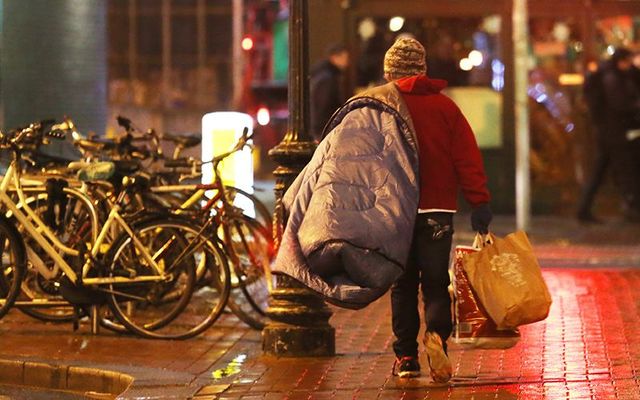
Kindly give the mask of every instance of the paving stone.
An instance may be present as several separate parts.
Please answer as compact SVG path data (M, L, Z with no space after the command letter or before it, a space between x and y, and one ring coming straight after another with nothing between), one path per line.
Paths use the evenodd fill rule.
M13 384L23 384L24 380L24 361L18 360L0 360L0 383Z
M184 341L144 340L103 331L99 336L90 336L85 322L77 333L65 325L44 324L13 311L0 321L0 335L3 341L2 357L10 361L0 361L0 379L46 381L36 370L25 375L24 362L38 363L47 359L50 365L71 365L75 368L97 368L128 373L136 379L127 393L130 398L137 395L153 398L186 398L198 392L196 399L303 399L483 399L548 399L639 400L640 386L640 246L604 245L561 245L547 242L535 245L554 301L548 319L542 322L522 327L522 337L515 347L505 350L483 350L465 349L451 342L450 354L455 376L450 385L434 385L428 376L426 360L422 356L423 377L405 383L390 375L393 362L390 304L388 295L362 310L354 311L335 308L331 323L336 328L337 356L324 358L282 359L261 356L260 334L244 326L230 314L224 314L212 329L196 339ZM120 376L116 379L123 388L130 382ZM67 380L74 385L73 369ZM203 386L211 389L197 392Z
M62 390L67 389L67 368L62 366L52 365L27 361L24 364L24 377L23 382L25 385L32 386L49 388ZM97 387L93 390L98 390L102 388ZM119 382L119 377L114 378L120 383Z

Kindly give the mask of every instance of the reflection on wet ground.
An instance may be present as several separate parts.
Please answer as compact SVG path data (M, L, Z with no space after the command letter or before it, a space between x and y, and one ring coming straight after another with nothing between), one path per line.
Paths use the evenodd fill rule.
M67 392L55 391L23 386L0 385L0 400L85 400L91 398L81 395Z
M184 341L145 340L104 331L93 337L86 322L75 333L69 324L44 324L13 310L0 321L0 334L3 343L0 358L27 360L50 360L55 363L102 368L132 374L142 385L129 398L188 399L202 389L194 399L259 399L263 400L332 399L387 399L478 400L499 399L516 400L609 399L640 400L640 225L616 224L614 229L602 226L583 228L572 222L565 224L556 219L539 219L531 237L554 301L547 321L523 327L521 340L515 347L505 350L472 350L451 343L450 350L455 376L450 385L434 385L426 373L420 379L404 380L390 375L393 362L390 299L386 296L362 310L354 311L335 308L330 323L336 330L337 356L323 358L279 359L262 356L260 332L251 330L230 313L226 313L209 331L199 337ZM473 239L472 232L465 231L469 217L461 215L456 228L456 243L469 244ZM513 231L512 219L501 221L498 216L495 229L500 235ZM78 395L59 394L66 397L42 397L37 392L15 399L78 399ZM428 364L421 358L423 368Z
M554 300L550 315L546 321L522 327L522 338L514 348L503 350L487 350L469 349L450 343L450 355L454 368L454 377L449 385L435 385L425 371L419 379L399 379L391 375L393 360L390 308L388 296L360 311L336 310L331 322L336 329L338 356L329 358L275 359L261 356L259 347L249 341L239 341L228 354L228 361L219 363L226 366L235 354L248 354L241 371L217 382L231 385L224 392L225 399L380 399L475 399L541 400L582 399L601 400L605 399L640 400L640 290L640 268L603 269L601 264L599 269L545 269L544 274ZM590 253L585 246L583 256L594 259L603 254L608 260L612 254ZM423 370L428 365L425 358L420 359ZM626 258L632 251L619 253ZM549 248L549 256L557 253Z
M237 374L242 371L243 363L247 357L245 354L241 354L236 357L223 368L218 369L212 372L211 375L213 379L221 379L221 378Z

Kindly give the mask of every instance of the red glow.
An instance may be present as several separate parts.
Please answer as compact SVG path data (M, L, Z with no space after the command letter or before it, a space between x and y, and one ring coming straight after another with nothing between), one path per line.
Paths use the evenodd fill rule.
M252 49L254 45L254 44L253 40L249 37L246 37L242 40L241 45L242 49L246 51L248 51Z
M257 116L256 118L258 123L262 126L268 125L270 121L270 112L268 108L264 107L260 107L258 111L257 112Z

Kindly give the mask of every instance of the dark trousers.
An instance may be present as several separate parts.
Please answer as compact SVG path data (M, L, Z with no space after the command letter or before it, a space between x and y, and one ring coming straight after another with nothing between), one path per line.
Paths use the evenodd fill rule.
M586 182L581 195L578 206L578 216L587 216L591 215L592 206L596 195L599 188L602 184L605 178L606 173L611 163L611 157L609 149L600 147L597 152L594 162L593 168Z
M394 350L397 356L418 356L417 338L420 327L420 320L418 308L418 290L420 285L425 308L427 331L434 331L440 335L444 344L450 335L452 330L451 301L448 289L450 282L448 270L453 230L438 239L434 239L433 235L434 229L427 224L427 218L437 221L442 225L452 225L453 213L426 213L417 215L410 254L405 272L397 281L392 288L391 296L392 304L392 327L396 340L393 345Z
M606 176L606 172L610 167L613 171L614 180L620 190L625 206L629 211L640 212L640 188L638 160L638 155L634 153L633 143L625 142L616 142L612 143L601 139L598 143L598 151L595 158L593 168L583 189L578 206L578 216L586 216L590 215L595 197Z

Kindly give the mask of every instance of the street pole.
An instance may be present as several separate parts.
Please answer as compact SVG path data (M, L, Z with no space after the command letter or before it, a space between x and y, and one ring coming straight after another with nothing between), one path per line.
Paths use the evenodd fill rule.
M241 45L243 33L244 0L233 0L232 5L232 77L233 87L232 108L238 108L240 104L242 92L242 81L243 61L243 57Z
M527 231L530 227L531 209L530 154L530 142L529 121L527 88L528 84L528 31L527 0L514 0L513 7L513 33L514 55L515 94L516 170L516 221L518 229Z
M269 156L279 165L274 172L276 179L275 193L276 201L274 216L274 237L276 248L279 247L285 223L282 198L286 190L311 158L316 146L308 134L309 120L308 37L308 0L289 0L289 61L288 98L289 118L287 131L281 143L269 151ZM335 354L335 330L327 323L332 313L320 297L292 278L282 275L277 275L276 288L270 293L270 304L267 313L271 320L262 331L263 354L284 357L330 356Z

